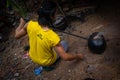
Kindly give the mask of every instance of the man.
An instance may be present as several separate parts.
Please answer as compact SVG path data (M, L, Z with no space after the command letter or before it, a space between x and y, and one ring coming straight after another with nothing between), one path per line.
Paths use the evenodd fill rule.
M81 54L76 54L66 53L66 50L65 52L64 48L60 42L60 37L52 30L50 25L53 17L55 16L53 15L55 13L55 11L52 11L53 10L53 7L51 10L52 12L52 13L50 11L50 14L52 14L52 15L46 16L48 13L44 11L47 9L43 8L40 8L39 12L38 13L39 16L38 21L31 20L27 23L26 24L23 18L20 19L20 23L18 27L15 32L15 38L19 39L20 38L26 35L27 34L28 34L29 40L30 49L29 51L29 55L33 62L34 62L41 65L42 66L49 66L55 63L57 59L58 56L62 59L66 61L69 61L77 59L82 59L83 57L83 55ZM51 3L48 5L53 5L53 3ZM47 2L49 3L49 1Z

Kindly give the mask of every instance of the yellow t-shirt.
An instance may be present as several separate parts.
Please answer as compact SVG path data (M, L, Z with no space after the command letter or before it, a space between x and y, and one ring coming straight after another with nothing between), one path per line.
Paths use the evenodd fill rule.
M29 53L30 57L32 60L32 61L44 66L47 66L52 64L56 61L57 57L56 53L54 52L53 47L54 46L60 42L60 39L58 35L53 31L51 29L46 31L42 29L40 25L39 25L37 21L30 21L28 24L27 31L29 38L30 49Z

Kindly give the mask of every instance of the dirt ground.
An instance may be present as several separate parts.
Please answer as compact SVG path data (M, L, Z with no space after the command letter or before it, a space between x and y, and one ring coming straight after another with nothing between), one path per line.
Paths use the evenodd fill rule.
M98 8L97 12L93 14L87 15L85 19L85 22L78 21L74 21L69 24L71 24L71 28L66 30L67 32L67 30L74 34L81 35L85 37L89 37L93 32L102 32L105 38L107 45L107 47L104 53L100 54L93 54L88 48L87 44L87 40L82 39L80 38L65 34L61 33L59 33L62 38L63 39L68 41L69 43L69 50L68 52L72 54L79 53L80 53L84 54L85 58L84 60L76 61L77 60L71 61L66 61L60 60L59 64L58 64L57 68L52 71L48 72L44 71L40 74L42 75L36 76L34 73L34 69L40 66L34 63L28 58L24 55L25 52L23 48L27 43L28 45L28 40L27 36L24 37L18 40L14 38L14 32L15 28L14 27L10 33L9 38L9 39L4 42L0 43L0 47L4 47L0 50L0 80L120 80L120 58L119 60L120 54L120 36L119 38L120 30L120 9L119 5L114 1L112 1L108 3L107 2L102 5ZM91 78L92 79L87 79L87 78Z

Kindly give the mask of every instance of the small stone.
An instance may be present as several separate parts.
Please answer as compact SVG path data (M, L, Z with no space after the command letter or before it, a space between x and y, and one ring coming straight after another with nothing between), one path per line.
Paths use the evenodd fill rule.
M71 71L69 68L68 72L70 73Z
M15 73L14 76L17 77L21 74L19 73Z
M56 76L56 74L53 75Z
M94 68L94 66L92 65L88 65L86 72L91 73L93 72Z

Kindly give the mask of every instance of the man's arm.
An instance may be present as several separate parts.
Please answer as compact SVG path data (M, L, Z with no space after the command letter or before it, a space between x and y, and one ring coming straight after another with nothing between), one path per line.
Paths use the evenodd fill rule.
M66 61L70 61L76 59L83 59L83 55L81 54L76 54L66 53L64 49L60 43L58 44L54 47L55 50L62 59Z
M20 38L26 35L27 33L27 25L29 24L25 23L25 22L23 18L21 18L20 21L20 23L18 27L15 31L15 38L19 39Z

